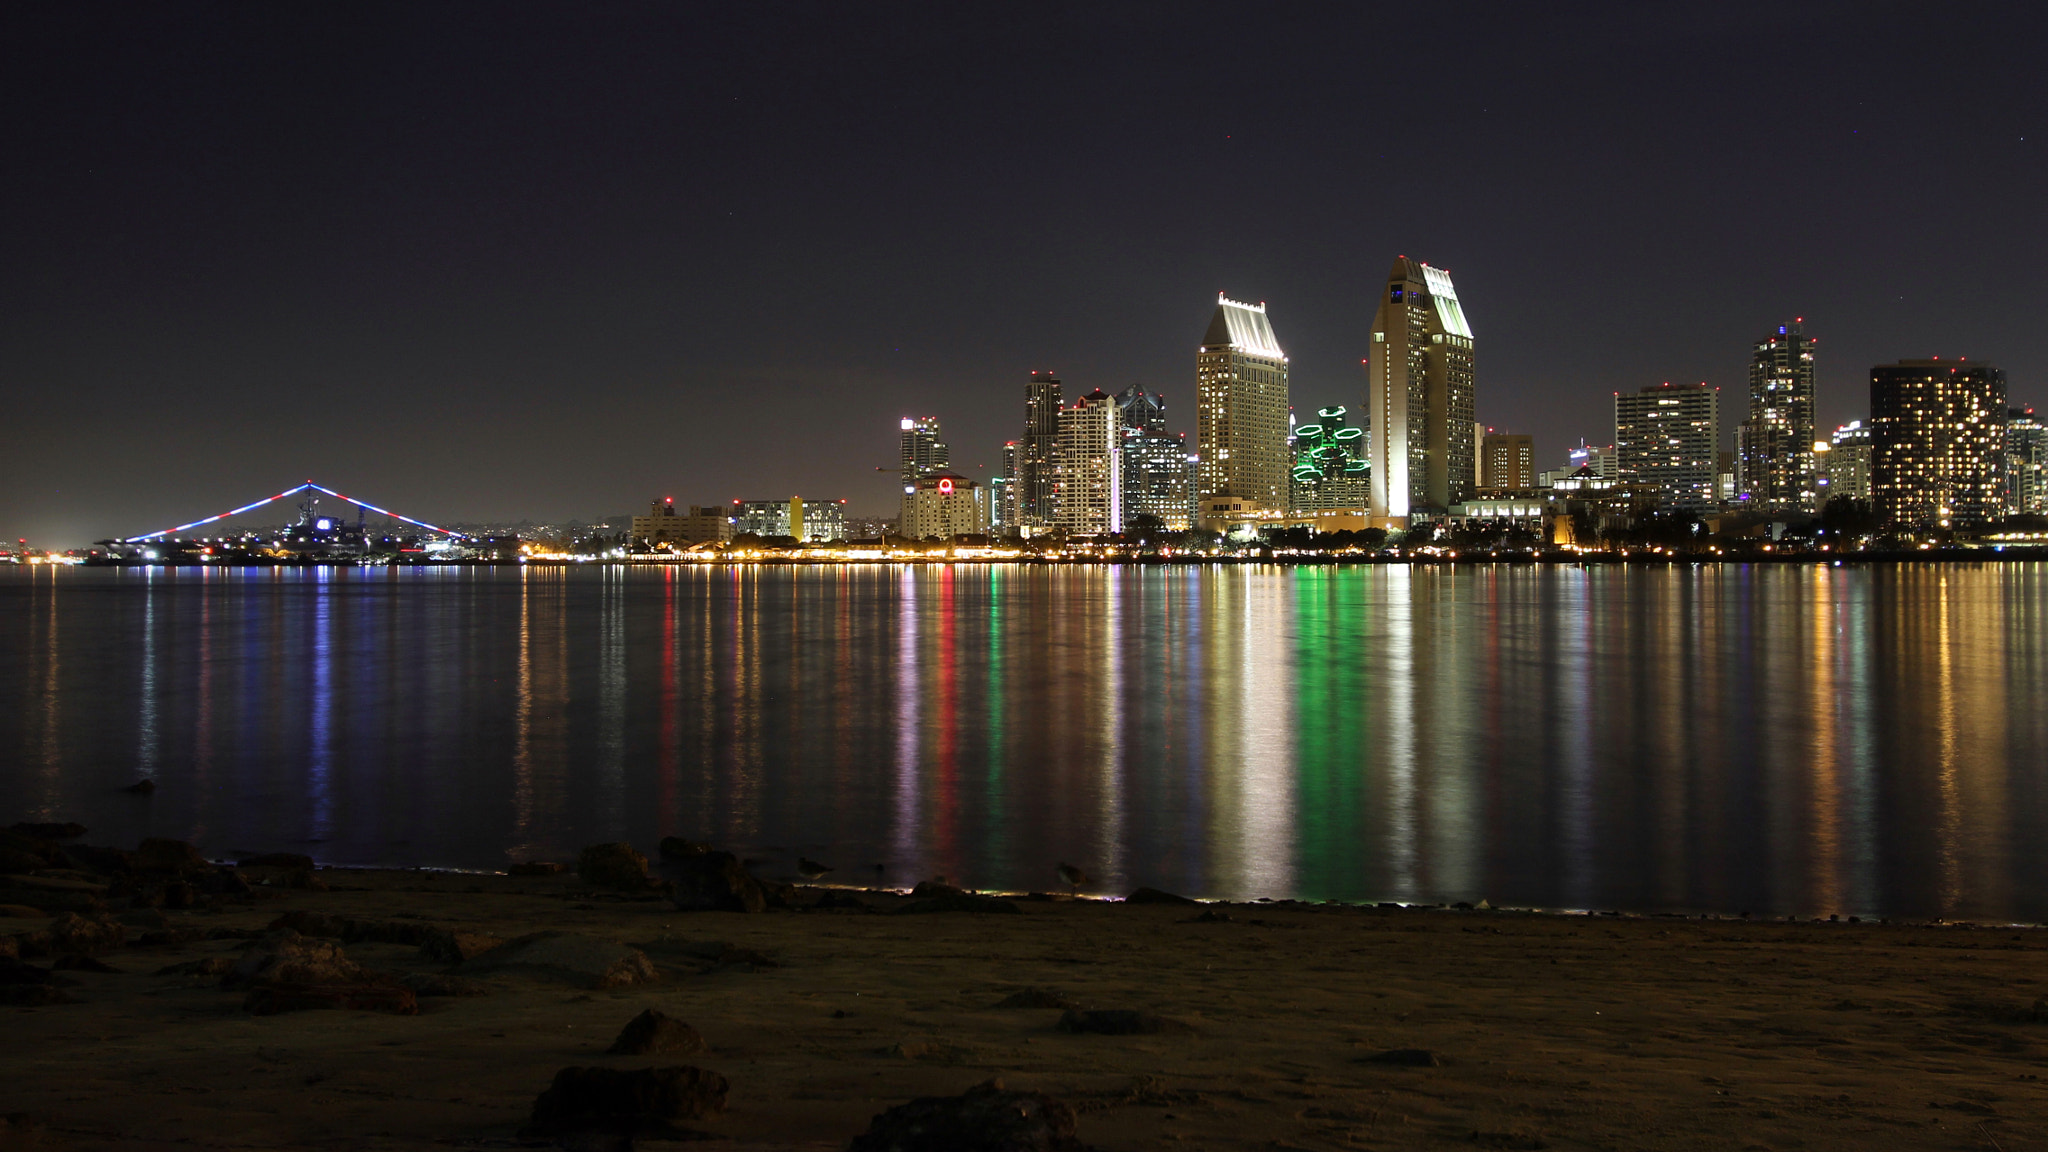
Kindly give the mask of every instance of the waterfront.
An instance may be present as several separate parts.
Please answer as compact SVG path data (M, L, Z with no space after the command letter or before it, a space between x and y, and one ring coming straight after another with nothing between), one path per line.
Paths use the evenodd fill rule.
M799 852L840 865L835 880L905 884L936 873L976 887L1047 888L1056 861L1080 863L1107 893L1147 884L1199 896L1474 902L1561 908L2048 920L2048 714L2048 567L2014 562L1823 568L957 566L362 569L39 569L0 574L0 816L85 822L94 842L130 844L145 834L192 839L213 856L284 848L332 863L498 868L525 858L565 858L584 842L680 835L737 846L783 874ZM159 784L149 798L119 791L144 776Z

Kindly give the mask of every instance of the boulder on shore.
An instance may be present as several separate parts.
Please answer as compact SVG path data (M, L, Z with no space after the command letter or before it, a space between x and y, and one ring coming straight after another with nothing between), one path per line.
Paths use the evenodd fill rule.
M671 859L663 871L674 881L673 902L682 911L725 911L758 913L766 910L770 903L769 890L748 871L733 853L714 850L679 859Z
M651 885L646 857L627 843L608 843L588 846L580 852L577 870L579 879L592 886L625 891L643 891Z
M426 932L419 945L422 957L440 962L453 964L472 960L504 945L506 941L500 937L470 931L432 929Z
M530 1131L539 1134L594 1131L689 1137L699 1134L678 1127L677 1123L725 1111L729 1082L719 1073L686 1065L627 1070L595 1067L565 1067L556 1074L552 1084L535 1102Z
M706 1045L700 1034L688 1024L650 1008L644 1011L627 1024L608 1051L607 1055L642 1056L664 1054L685 1055L703 1051Z
M61 866L62 854L58 846L49 839L24 833L19 830L22 826L18 825L12 830L0 831L0 873L25 873L44 868Z
M459 965L460 975L473 976L499 972L526 973L563 980L591 989L623 987L655 981L660 976L643 952L611 940L572 933L549 931L519 937Z
M91 954L120 947L126 941L126 928L119 921L107 916L83 916L73 913L65 913L57 918L45 931L50 949L58 953Z
M866 1133L853 1139L848 1152L1089 1152L1077 1137L1075 1113L1064 1103L1043 1093L1006 1091L1000 1080L992 1080L972 1088L960 1096L918 1098L875 1116Z
M1021 910L1016 903L1003 898L962 892L948 895L938 895L912 901L893 910L893 914L967 913L974 914L1020 914Z
M240 958L224 978L223 985L227 987L254 985L348 985L372 979L375 974L350 960L335 940L311 937L287 929L264 940Z

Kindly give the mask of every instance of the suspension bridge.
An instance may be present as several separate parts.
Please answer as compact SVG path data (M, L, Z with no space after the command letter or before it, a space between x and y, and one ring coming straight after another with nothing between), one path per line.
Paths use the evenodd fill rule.
M299 485L252 503L184 524L145 534L119 539L121 544L139 544L175 539L192 530L246 513L292 496L311 491L327 495L367 511L377 513L451 538L468 539L467 534L427 523L346 495L309 480Z

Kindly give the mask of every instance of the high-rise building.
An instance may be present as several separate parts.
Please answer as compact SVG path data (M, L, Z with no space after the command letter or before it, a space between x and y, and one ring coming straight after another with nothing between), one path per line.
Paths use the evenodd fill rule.
M2031 514L2048 513L2048 425L2036 416L2033 408L2011 408L2008 415L2005 450L2007 507L2011 514Z
M1133 384L1112 397L1118 405L1125 430L1162 433L1167 431L1163 394L1147 394L1138 384Z
M1487 433L1482 445L1480 487L1492 491L1526 491L1536 486L1533 458L1533 437L1526 434Z
M948 446L943 441L939 420L935 417L903 417L901 421L901 480L907 491L919 477L947 469L950 463Z
M1765 512L1812 511L1817 506L1818 490L1814 427L1815 395L1814 339L1803 334L1802 322L1796 321L1753 345L1746 416L1738 430L1739 487L1749 506Z
M989 481L991 518L992 526L998 528L1015 528L1019 526L1019 482L1017 471L1020 461L1020 444L1014 440L1005 442L1001 450L1001 473Z
M1418 512L1442 513L1470 497L1475 473L1476 446L1473 442L1475 387L1473 336L1448 272L1402 257L1397 259L1379 301L1367 365L1368 375L1372 515L1377 518L1402 518Z
M907 538L946 540L959 535L978 535L986 532L989 524L989 489L955 473L940 470L919 478L905 493L902 500L899 533Z
M1026 385L1026 420L1016 475L1018 479L1019 525L1048 526L1053 522L1055 511L1055 469L1060 413L1064 406L1062 383L1054 373L1034 371Z
M1116 402L1098 388L1060 411L1055 471L1054 524L1073 535L1097 535L1121 532L1123 525L1122 498L1122 416Z
M1197 379L1196 448L1198 459L1197 495L1202 499L1225 494L1272 513L1285 512L1288 495L1288 360L1277 341L1264 304L1239 303L1221 295L1198 352Z
M1720 438L1718 391L1706 384L1682 385L1664 384L1615 395L1615 451L1618 481L1654 499L1661 507L1703 512L1717 507L1717 457Z
M1366 508L1369 497L1369 464L1365 455L1364 430L1350 424L1348 408L1338 405L1318 409L1315 422L1296 425L1292 437L1293 459L1290 475L1290 512Z
M1145 393L1135 384L1113 397L1122 419L1121 473L1123 522L1128 527L1139 515L1154 517L1169 529L1184 530L1192 525L1194 504L1194 477L1185 435L1167 433L1163 395Z
M1828 451L1820 455L1824 481L1823 500L1848 499L1867 501L1871 499L1871 461L1872 443L1871 430L1859 419L1836 428L1828 443Z
M1875 366L1871 371L1872 497L1876 512L1885 522L1912 530L1986 523L2004 516L2006 479L2003 452L2007 418L2005 374L1990 364L1930 359Z

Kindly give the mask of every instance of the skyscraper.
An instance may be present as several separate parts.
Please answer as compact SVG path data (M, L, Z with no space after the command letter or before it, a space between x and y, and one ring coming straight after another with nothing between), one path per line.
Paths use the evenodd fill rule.
M1372 515L1377 518L1404 518L1415 512L1441 512L1470 497L1476 464L1473 437L1475 386L1473 336L1448 273L1402 256L1397 259L1379 301L1368 362Z
M1116 402L1098 388L1059 412L1054 494L1055 524L1071 534L1098 535L1120 532L1123 526L1122 499L1122 417Z
M1533 437L1526 434L1489 433L1482 443L1481 487L1489 490L1506 491L1523 491L1535 488L1535 472L1533 462Z
M2012 514L2035 514L2048 512L2048 425L2036 416L2033 408L2011 408L2008 415L2005 450L2007 508Z
M1667 383L1631 393L1615 394L1615 449L1618 481L1654 498L1660 507L1705 512L1717 506L1717 461L1719 438L1718 391L1706 384L1678 385Z
M1157 518L1167 529L1184 530L1192 525L1194 507L1193 476L1185 435L1166 432L1163 395L1148 394L1134 384L1113 398L1121 414L1121 450L1122 520L1127 527L1140 515Z
M1812 511L1816 506L1818 491L1814 428L1815 395L1813 339L1804 335L1801 321L1796 319L1790 326L1779 326L1776 333L1755 344L1750 369L1747 413L1738 430L1739 488L1750 506L1765 512Z
M1019 524L1018 500L1019 486L1017 471L1020 460L1020 447L1017 441L1005 441L1001 451L1001 474L991 479L989 496L992 526L999 528L1016 528Z
M1018 479L1018 521L1019 525L1048 526L1054 521L1055 461L1059 431L1059 414L1064 405L1062 383L1054 373L1034 371L1026 385L1026 420L1016 475Z
M1369 499L1368 464L1364 453L1364 430L1348 423L1348 408L1338 405L1318 409L1316 421L1295 426L1292 437L1293 459L1290 475L1290 511L1365 508Z
M1887 523L1911 529L1972 525L2004 516L2004 441L2007 417L2005 374L1990 364L1930 359L1875 366L1871 371L1872 495L1876 513Z
M940 423L936 417L905 418L901 418L901 478L906 491L910 490L919 478L946 469L949 464L949 451L941 436Z
M1267 316L1265 305L1232 301L1219 293L1217 306L1198 352L1196 432L1199 499L1228 494L1264 511L1285 512L1288 496L1288 362Z

